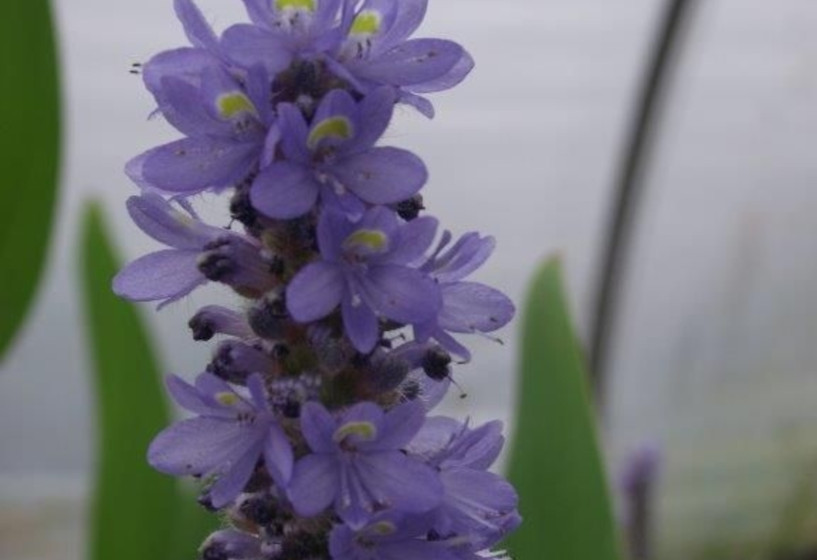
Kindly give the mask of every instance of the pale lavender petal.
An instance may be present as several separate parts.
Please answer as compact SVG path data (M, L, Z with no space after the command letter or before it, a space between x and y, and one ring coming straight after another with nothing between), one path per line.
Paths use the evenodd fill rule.
M221 408L213 406L211 402L203 398L202 394L195 386L188 383L179 377L174 375L170 375L165 378L166 387L176 403L185 409L201 415L215 416L222 415L225 419L229 417L228 413Z
M452 441L463 429L463 424L452 418L444 416L434 416L426 419L423 425L405 449L410 453L423 458L425 462L431 462L435 457L446 449Z
M504 294L497 290L479 283L469 282L458 282L442 285L443 306L438 318L439 325L446 330L454 332L491 332L507 324L513 317L515 310L513 303Z
M422 84L439 78L451 70L461 59L464 51L461 46L452 41L437 39L413 39L404 42L379 56L375 59L369 60L367 64L358 66L354 69L358 76L380 83L399 86L410 86Z
M492 236L482 236L477 232L470 232L461 236L450 249L445 252L442 256L436 257L431 266L431 273L439 282L450 283L463 279L481 266L488 259L495 249L496 242ZM423 269L429 269L428 264Z
M255 25L243 24L237 24L226 29L222 35L221 46L227 56L238 64L249 68L260 63L273 75L287 68L292 59L292 54L286 46L285 42L279 37L270 32Z
M313 401L309 401L303 405L300 418L301 430L306 441L313 451L321 453L331 453L335 451L336 446L332 438L337 426L337 424L332 414L328 411L319 403Z
M425 16L427 9L428 0L400 0L398 13L392 26L380 40L385 44L396 44L410 36L421 24Z
M255 444L236 460L228 464L216 483L208 491L214 508L220 508L226 506L242 493L254 471L261 454L261 442L256 439Z
M198 79L202 71L206 68L220 64L219 59L207 51L199 48L186 47L162 52L150 59L144 66L142 70L143 80L147 88L154 96L161 97L161 87L162 79L167 76L173 76L184 79L194 84L198 83Z
M333 443L339 432L344 434L346 425L356 425L365 424L371 427L371 432L361 432L354 430L345 435L344 441L362 450L377 449L380 438L384 435L384 412L379 406L371 402L361 402L348 409L338 421L336 430L333 434Z
M347 335L352 343L359 352L366 353L370 352L375 346L377 342L379 331L377 318L370 308L360 299L360 296L346 295L342 301L342 314L343 322Z
M463 50L461 58L448 72L436 79L410 86L411 91L415 93L429 93L451 89L464 80L473 69L475 64L474 60L468 52Z
M249 174L252 165L258 156L259 147L252 143L237 144L231 141L200 137L202 138L187 138L170 143L153 150L143 163L142 176L147 183L165 191L190 193L199 192L210 188L221 189L232 186L242 180Z
M182 23L187 37L193 45L214 52L218 52L218 42L216 36L211 27L204 18L201 12L191 0L174 0L174 6L177 17Z
M271 24L271 13L269 0L242 0L249 17L254 24L261 26Z
M442 497L443 487L437 474L428 466L398 451L390 451L357 455L355 462L355 468L363 484L377 501L391 504L395 508L405 512L420 513L430 510L439 504Z
M431 334L432 337L451 353L462 358L467 364L471 359L471 355L470 351L453 337L441 328L436 328Z
M268 433L264 442L264 455L266 468L276 483L281 488L285 488L288 484L292 476L294 461L294 457L292 448L286 435L280 427L276 424L271 424Z
M424 424L426 411L422 404L415 402L407 402L392 409L384 416L376 442L361 447L367 449L391 450L401 448L410 442Z
M129 198L126 204L129 215L139 228L155 240L177 249L190 250L199 250L209 241L223 231L219 229L202 224L190 216L176 210L164 199L155 193L146 193L141 196L134 196Z
M431 245L434 239L438 225L438 220L430 216L423 216L410 221L401 228L399 246L394 248L389 257L389 261L396 264L409 264L416 260L424 254Z
M274 163L262 171L255 180L252 186L250 194L252 205L263 214L272 218L281 219L290 219L303 215L313 207L317 199L320 187L308 169L300 165L285 161Z
M288 496L296 511L302 516L311 517L320 514L330 505L335 498L339 485L338 479L341 467L334 455L316 455L306 455L296 463L288 490Z
M300 322L311 322L322 318L330 313L340 304L345 288L345 282L342 269L337 265L323 261L318 261L309 264L298 272L287 288L286 296L287 306L294 319Z
M472 536L476 540L475 545L479 548L492 544L508 531L507 521L509 516L514 516L518 501L517 494L511 485L501 477L491 472L468 469L452 469L441 471L440 476L445 487L445 496L441 513L451 521L454 531Z
M380 138L391 121L396 101L395 90L391 87L385 86L376 89L365 96L359 106L359 112L361 116L354 139L343 147L344 153L351 154L370 149Z
M459 466L482 470L486 470L491 467L498 457L502 449L505 440L502 434L503 425L501 421L496 420L482 425L470 431L461 437L457 444L459 452L456 457L452 457Z
M197 268L198 252L171 249L155 252L141 257L130 263L115 276L112 285L114 293L121 297L134 301L151 301L169 299L178 299L206 281Z
M365 298L369 301L371 306L384 316L404 324L420 323L432 317L440 310L442 302L439 286L431 279L419 271L402 266L386 264L372 268L365 282Z
M307 139L308 147L313 152L323 147L343 145L357 134L358 107L350 93L341 89L332 89L323 99L315 112ZM328 119L332 119L338 117L345 118L351 128L349 137L341 138L331 134L313 137L314 132Z
M324 260L331 261L338 261L341 257L341 246L343 242L354 230L356 226L344 214L335 211L327 210L322 213L319 219L317 230L317 235L319 248Z
M309 132L309 127L300 109L290 103L282 103L277 106L278 116L278 125L281 131L281 148L287 159L307 165L311 165L312 155L306 145Z
M426 98L401 89L399 101L413 107L426 117L430 119L433 119L435 115L435 110L433 104Z
M206 135L229 136L232 130L229 124L213 118L211 114L205 108L200 87L178 77L168 76L161 79L161 96L159 100L159 107L166 120L178 130L189 136L201 136Z
M365 201L374 204L388 204L405 200L419 191L428 179L428 172L422 160L410 152L398 148L388 147L379 147L347 158L332 167L332 172L343 185Z
M148 461L151 466L164 473L178 475L199 475L217 472L258 444L258 432L231 420L206 417L199 417L181 421L165 429L152 442L148 451Z

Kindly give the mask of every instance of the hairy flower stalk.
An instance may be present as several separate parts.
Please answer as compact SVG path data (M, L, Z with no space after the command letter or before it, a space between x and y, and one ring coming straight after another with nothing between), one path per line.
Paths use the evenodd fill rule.
M177 403L193 415L161 431L147 451L150 464L164 473L201 479L200 503L223 517L224 527L207 538L198 552L203 560L474 560L498 557L489 550L520 523L515 490L501 477L489 471L504 442L499 421L477 426L430 413L450 387L453 356L468 362L471 353L455 335L492 332L510 322L515 308L501 291L467 279L493 253L494 240L472 231L455 240L447 230L438 235L438 220L425 214L420 191L429 176L425 165L413 152L379 144L398 104L408 104L431 118L434 108L423 95L455 86L474 66L467 52L453 41L411 37L425 16L427 0L243 0L250 22L233 25L217 36L191 0L175 0L175 8L191 45L159 53L143 66L143 79L164 117L183 137L143 153L128 163L126 172L142 190L128 201L128 211L140 229L167 247L132 261L114 278L114 291L127 299L169 304L209 281L227 285L242 301L233 309L208 304L189 323L195 340L217 339L212 360L191 383L171 375L166 386ZM194 212L190 198L203 192L226 193L236 228L207 225Z

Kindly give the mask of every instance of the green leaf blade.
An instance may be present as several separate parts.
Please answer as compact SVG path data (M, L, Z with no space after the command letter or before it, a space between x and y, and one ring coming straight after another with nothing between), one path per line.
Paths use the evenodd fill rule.
M56 50L50 6L48 0L7 0L4 4L4 14L0 21L0 52L4 53L0 68L0 106L2 110L2 123L0 127L0 176L3 182L0 192L0 276L3 288L0 293L0 358L4 355L25 317L33 299L42 271L53 219L58 180L60 145L60 97Z
M514 558L525 560L552 558L576 560L620 560L619 544L612 513L587 385L587 375L571 322L562 284L560 262L552 258L537 272L525 309L521 358L521 375L518 397L516 430L511 449L509 477L520 493L520 511L524 519L522 526L506 543Z
M159 381L159 369L142 321L133 306L117 298L110 289L110 283L119 266L107 237L101 213L96 206L91 206L84 215L82 243L82 279L90 353L95 369L98 439L96 484L91 523L91 560L136 560L169 558L174 544L174 525L177 519L178 492L175 479L152 470L146 462L146 450L153 437L171 421Z

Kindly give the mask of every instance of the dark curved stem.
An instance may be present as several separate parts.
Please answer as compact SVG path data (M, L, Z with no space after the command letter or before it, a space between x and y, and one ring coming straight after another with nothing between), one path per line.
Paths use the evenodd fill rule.
M633 228L637 215L643 187L644 170L647 166L653 138L659 121L668 82L681 47L684 26L695 0L668 0L661 16L661 21L651 48L639 91L616 178L613 207L608 218L602 264L597 280L590 346L590 362L593 388L598 404L602 404L605 387L605 377L612 330L616 322L617 302L620 295L622 278L628 261Z

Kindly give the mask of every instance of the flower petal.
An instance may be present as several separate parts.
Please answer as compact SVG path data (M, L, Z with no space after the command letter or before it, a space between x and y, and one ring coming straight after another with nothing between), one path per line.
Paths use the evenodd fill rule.
M292 59L292 53L281 38L256 25L244 24L236 24L228 28L223 32L221 40L221 47L226 55L233 61L242 66L249 68L261 63L271 74L276 74L288 67Z
M374 453L361 454L356 457L354 466L362 484L376 501L390 505L396 509L407 512L418 513L429 511L441 502L443 487L435 471L427 465L398 451L387 451Z
M269 217L279 219L291 219L307 213L314 205L317 199L320 187L307 168L297 164L285 161L274 163L262 171L255 180L250 191L250 196L252 204L257 210Z
M360 295L347 294L342 301L342 317L346 333L355 348L362 353L368 353L374 348L377 342L379 333L377 317L371 309L360 299Z
M337 423L330 412L321 404L313 401L308 401L302 407L300 420L302 433L311 450L320 453L334 453L336 445L333 441L333 435L337 427Z
M258 444L261 433L233 420L204 417L198 417L181 421L165 429L151 443L148 452L148 461L152 467L164 473L176 475L202 475L217 472L229 465Z
M220 508L226 506L242 493L253 473L260 457L262 442L257 440L254 445L240 456L237 461L229 463L217 481L208 491L214 508ZM254 431L263 433L260 429Z
M419 191L428 179L428 172L422 160L408 151L391 147L379 147L348 157L332 167L332 172L343 185L365 201L374 204L388 204L405 200Z
M288 490L288 496L296 511L302 516L309 517L317 515L326 509L335 498L339 484L338 480L341 467L333 455L313 454L304 457L295 464L293 475Z
M329 314L340 304L345 288L345 281L341 268L337 265L323 261L318 261L309 264L299 271L287 288L286 296L287 306L294 319L300 322L311 322L322 318Z
M438 225L438 220L430 216L425 216L414 219L406 224L400 229L399 240L399 245L393 249L389 256L389 261L396 264L409 264L421 257L431 245L434 239Z
M501 292L493 288L474 282L458 282L442 285L443 306L438 319L439 325L447 331L467 333L476 331L483 332L491 332L505 325L512 319L515 312L514 306L510 299Z
M391 450L400 449L411 441L424 424L426 411L422 404L415 401L410 401L397 406L386 413L381 424L381 428L376 441L371 445L360 446L367 449Z
M264 455L266 468L276 483L280 488L285 488L288 484L292 476L294 461L294 457L292 448L287 437L281 428L276 424L271 424L268 433L264 442Z
M437 39L411 39L400 44L365 64L355 65L354 70L358 76L380 83L398 86L417 86L441 78L460 62L464 51L460 45L452 41Z
M259 146L254 143L236 143L232 141L203 137L181 139L152 150L142 164L142 177L149 184L166 192L194 193L209 189L221 189L232 186L246 177L259 153Z
M175 300L185 295L206 281L197 268L198 252L171 249L155 252L141 257L130 263L115 276L112 285L113 291L119 296L134 301L151 301L169 299Z
M214 52L218 52L218 41L211 27L204 18L201 12L191 0L174 0L174 6L177 17L182 22L186 35L192 44L197 47Z
M161 97L161 87L162 79L168 76L172 76L186 80L196 85L203 69L220 65L219 59L207 51L199 48L184 47L177 49L164 51L151 58L144 66L142 70L143 80L148 90L157 98Z
M395 321L406 324L420 323L434 316L441 309L442 301L439 286L427 276L417 270L397 265L387 264L371 268L365 283L365 296L372 308L384 316Z
M133 196L128 199L126 204L129 215L139 228L155 240L177 249L198 251L210 240L224 231L219 228L208 226L173 208L170 203L155 193L146 193L140 196Z
M468 52L463 50L460 60L447 72L441 76L435 79L411 86L409 87L413 93L428 93L446 90L452 88L464 80L473 69L475 64L474 60Z

